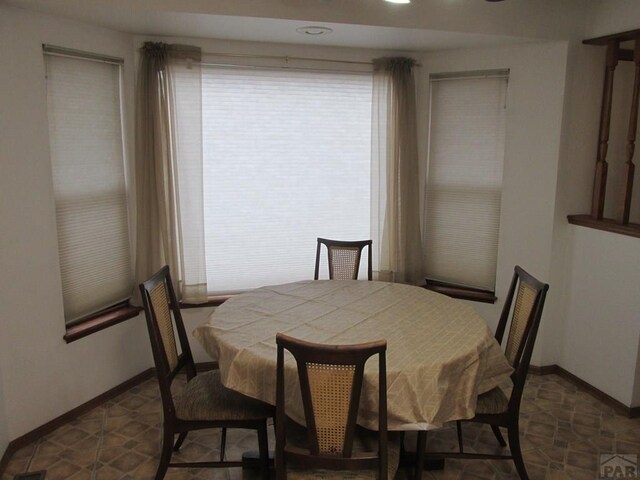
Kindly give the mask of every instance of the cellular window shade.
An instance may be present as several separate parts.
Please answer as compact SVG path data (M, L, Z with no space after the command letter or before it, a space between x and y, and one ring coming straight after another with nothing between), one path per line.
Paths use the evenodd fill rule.
M435 280L493 291L495 287L503 163L505 143L506 95L507 79L504 75L499 77L432 79L428 171L425 205L425 241L427 278Z
M351 241L371 238L370 218L372 73L363 74L254 68L204 67L203 72L203 117L205 225L207 280L210 293L232 292L267 285L313 278L317 236ZM360 278L366 278L366 257L362 258ZM321 274L326 278L326 257L323 257Z
M124 164L120 93L120 65L73 58L45 55L47 74L47 93L50 147L65 317L68 324L129 298L132 288Z

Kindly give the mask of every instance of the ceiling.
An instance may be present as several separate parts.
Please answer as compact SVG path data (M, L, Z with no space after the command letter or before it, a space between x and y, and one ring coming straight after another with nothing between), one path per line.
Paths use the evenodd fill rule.
M7 4L135 34L303 44L401 50L440 50L444 49L495 46L539 39L557 39L570 36L576 28L576 13L586 0L506 0L502 2L486 2L482 0L414 0L410 5L397 5L376 0L53 0L4 0ZM331 34L319 36L304 35L296 32L297 28L306 25L321 25L334 29Z

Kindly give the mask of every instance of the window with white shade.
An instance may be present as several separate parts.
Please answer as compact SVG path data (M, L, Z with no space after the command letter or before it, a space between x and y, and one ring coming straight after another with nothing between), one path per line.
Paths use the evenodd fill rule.
M313 278L317 237L358 240L371 238L370 218L371 186L371 126L372 74L283 69L203 66L202 80L205 229L207 280L209 293L227 293L268 285ZM180 78L176 78L176 87L180 101Z
M503 163L505 146L506 98L508 70L463 74L432 75L430 81L430 111L429 154L425 203L425 234L427 280L494 292L495 284L500 215Z
M104 58L88 54L70 54L55 47L45 47L46 78L50 149L65 319L69 325L127 300L132 293L132 282L125 175L121 102L121 60Z

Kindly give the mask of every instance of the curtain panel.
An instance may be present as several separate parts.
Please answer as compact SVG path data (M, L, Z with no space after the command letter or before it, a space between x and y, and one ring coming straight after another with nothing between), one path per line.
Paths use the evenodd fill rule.
M193 302L205 302L207 297L205 264L202 166L202 137L200 49L195 47L146 42L141 49L140 66L138 72L136 109L136 152L135 165L136 187L136 229L135 272L138 283L144 281L165 264L169 265L181 299ZM188 130L180 127L189 124Z
M376 278L380 280L407 283L421 283L424 278L422 237L420 226L420 187L417 142L415 81L413 74L415 60L408 58L382 58L374 60L373 102L372 109L372 235L374 239L374 263L377 267Z

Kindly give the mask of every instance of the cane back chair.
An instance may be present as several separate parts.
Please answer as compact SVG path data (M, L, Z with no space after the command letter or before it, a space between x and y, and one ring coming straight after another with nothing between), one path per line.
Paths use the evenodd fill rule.
M475 417L464 421L489 424L502 448L507 446L499 427L507 428L510 455L500 455L465 453L461 435L462 422L457 422L458 434L459 452L441 454L428 452L428 456L439 456L461 458L490 459L513 459L517 472L522 480L529 480L520 447L519 428L519 417L521 400L546 297L549 285L539 281L520 267L516 266L496 332L495 338L501 346L510 315L511 320L505 348L505 355L514 370L511 376L513 388L509 399L499 386L479 396L477 400ZM426 432L419 432L417 450L419 457L423 454L426 441ZM419 473L416 468L416 478L420 478ZM515 296L515 305L512 304Z
M273 408L256 400L244 396L224 387L221 382L219 370L210 371L197 375L193 358L172 284L169 269L166 265L148 280L139 286L143 302L163 407L163 435L161 456L155 479L161 480L169 467L196 468L221 468L242 466L242 461L224 461L224 444L222 444L220 461L171 463L172 451L178 451L189 431L210 428L231 428L254 429L258 434L262 478L269 479L269 467L267 429L267 419L273 416ZM174 397L172 393L172 382L183 369L186 373L187 382L182 393ZM174 446L174 437L177 433L178 438ZM176 343L175 332L178 337Z
M318 280L319 276L321 249L322 245L326 246L327 250L329 273L329 279L344 280L357 280L362 252L366 246L368 249L368 280L372 281L372 240L352 241L345 241L331 240L323 238L317 238L317 246L315 266L314 280Z
M276 476L278 480L290 478L358 478L377 478L385 480L388 474L386 386L386 340L357 345L323 345L306 342L278 333L276 338L277 346L276 431ZM359 452L359 444L355 445L356 425L365 365L368 359L377 354L379 358L379 400L377 440L373 449L378 451ZM301 445L293 445L288 439L288 428L285 407L285 350L289 351L296 361L307 431Z

